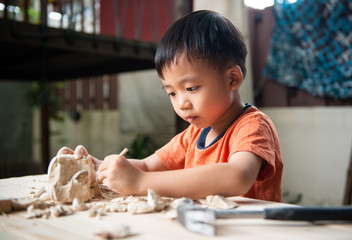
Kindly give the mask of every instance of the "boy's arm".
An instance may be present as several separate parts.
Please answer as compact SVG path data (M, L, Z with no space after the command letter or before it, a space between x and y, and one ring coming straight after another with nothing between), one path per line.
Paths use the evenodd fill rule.
M169 169L161 162L161 161L156 154L152 154L152 155L142 160L132 159L128 159L131 163L140 169L145 172L158 171L165 171Z
M189 197L193 199L203 198L209 195L235 196L247 193L252 186L259 172L262 161L257 155L249 152L239 152L232 155L228 163L219 163L201 166L193 168L187 169L155 173L151 173L145 174L141 183L141 188L142 192L145 192L147 188L151 188L159 194L163 196L176 197Z
M252 186L259 172L262 162L261 158L254 154L249 152L238 152L231 156L229 163L220 163L202 166L188 169L168 171L150 172L144 172L137 168L124 158L117 155L112 155L107 157L98 172L98 179L113 190L121 194L128 195L132 194L139 195L146 195L149 187L162 196L175 197L188 197L194 199L203 198L209 195L213 195L217 194L225 196L232 196L245 194Z

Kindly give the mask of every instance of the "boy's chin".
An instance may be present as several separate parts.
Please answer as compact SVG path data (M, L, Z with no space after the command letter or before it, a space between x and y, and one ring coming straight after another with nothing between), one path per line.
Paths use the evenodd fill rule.
M191 123L189 124L199 129L201 129L209 127L210 126L207 126L199 124L193 123Z

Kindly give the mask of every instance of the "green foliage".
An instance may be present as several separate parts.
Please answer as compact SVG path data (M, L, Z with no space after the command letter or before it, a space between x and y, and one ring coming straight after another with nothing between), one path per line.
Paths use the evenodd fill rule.
M35 10L33 7L29 7L28 9L29 21L30 22L34 24L39 24L40 22L40 11Z
M134 140L129 148L128 156L135 159L142 159L152 154L157 150L157 146L156 145L148 135L144 134L138 134Z
M29 103L32 108L48 108L49 110L50 118L60 121L64 119L59 115L59 110L61 102L61 101L60 97L55 94L54 91L55 89L59 89L64 87L64 83L51 83L35 82L32 87L32 88L27 94L28 101Z
M284 191L282 195L285 200L284 202L291 204L297 204L301 203L303 196L303 194L301 193L297 194L297 195L292 197L288 191L285 192Z

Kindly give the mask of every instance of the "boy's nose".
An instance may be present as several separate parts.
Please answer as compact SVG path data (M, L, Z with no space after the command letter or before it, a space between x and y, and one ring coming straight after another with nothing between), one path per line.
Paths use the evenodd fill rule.
M192 105L190 101L188 99L184 98L180 98L179 101L179 109L181 110L185 110L190 109Z

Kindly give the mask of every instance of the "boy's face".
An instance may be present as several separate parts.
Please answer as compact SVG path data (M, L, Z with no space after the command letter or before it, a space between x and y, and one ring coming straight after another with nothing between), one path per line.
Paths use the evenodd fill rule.
M173 61L169 66L164 69L162 83L164 88L170 97L174 110L182 119L199 128L204 128L210 126L214 128L217 124L221 125L228 124L230 116L232 118L233 113L229 113L234 100L233 91L239 87L234 88L231 84L231 79L229 76L229 71L220 72L214 68L210 67L206 62L196 59L194 59L190 62L185 54L181 54L176 61Z

